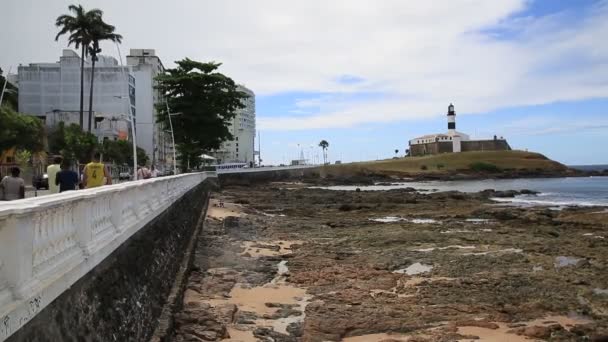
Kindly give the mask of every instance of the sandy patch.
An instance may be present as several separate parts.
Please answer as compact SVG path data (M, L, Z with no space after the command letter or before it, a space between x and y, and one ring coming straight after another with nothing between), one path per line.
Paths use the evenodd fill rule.
M387 340L394 341L408 341L413 337L410 335L399 334L385 333L380 333L376 334L370 334L358 336L347 337L342 340L344 342L379 342ZM421 335L416 335L419 336Z
M295 245L302 244L304 241L292 240L276 240L274 241L244 241L241 245L244 249L241 255L247 254L252 257L256 258L260 257L275 256L287 255L292 253L292 246Z
M258 341L254 336L252 331L248 330L239 330L232 327L227 328L230 338L226 339L221 340L223 341L238 342L254 342Z
M495 323L500 327L497 329L492 329L477 327L458 327L458 333L464 335L472 335L480 337L476 340L464 339L460 341L480 341L513 342L528 342L533 339L507 332L514 329L509 327L504 323ZM529 327L536 326L549 326L557 323L566 329L569 330L576 325L581 324L587 324L592 322L591 320L581 317L557 316L549 316L547 317L533 320L521 323Z
M224 202L224 207L219 207L219 199L210 199L207 212L207 217L215 219L222 220L227 217L232 216L240 217L245 215L242 206L232 203Z
M499 323L499 329L492 329L477 327L458 327L458 333L462 335L467 335L478 336L480 339L463 339L458 341L463 341L500 342L528 342L533 341L525 337L509 333L506 332L513 329L508 327L507 328L506 324Z

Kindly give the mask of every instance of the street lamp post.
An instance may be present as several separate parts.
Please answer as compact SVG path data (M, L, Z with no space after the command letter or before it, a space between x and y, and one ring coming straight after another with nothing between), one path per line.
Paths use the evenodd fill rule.
M177 175L176 158L176 149L174 136L174 132L172 123L171 116L179 115L182 113L177 113L171 114L168 103L167 99L165 97L165 102L170 125L171 134L173 149L173 163L174 175Z
M2 103L3 97L5 92L8 81L8 76L10 73L12 69L12 67L9 67L9 70L5 78L4 84L2 90L0 94L0 106Z

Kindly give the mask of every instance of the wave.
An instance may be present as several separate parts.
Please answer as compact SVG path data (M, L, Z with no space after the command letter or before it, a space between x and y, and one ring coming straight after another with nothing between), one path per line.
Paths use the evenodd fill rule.
M559 206L583 206L587 207L600 206L608 206L608 202L597 201L581 200L547 200L534 199L522 198L515 197L513 198L491 198L493 201L505 203L510 203L526 205L536 205Z

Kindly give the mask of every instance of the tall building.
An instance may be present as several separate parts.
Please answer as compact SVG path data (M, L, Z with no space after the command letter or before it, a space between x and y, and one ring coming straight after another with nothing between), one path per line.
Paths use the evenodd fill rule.
M23 113L37 116L43 119L48 125L57 122L57 118L61 118L68 123L79 123L80 93L80 67L81 59L73 50L65 49L58 63L32 63L27 66L19 66L18 70L19 98L19 110ZM135 110L135 83L127 67L120 67L118 61L112 57L104 56L99 56L95 66L95 72L93 106L95 121L93 125L97 134L97 125L103 121L124 121L129 110L129 104ZM84 113L83 117L85 130L88 126L89 93L91 77L91 64L85 60L84 77ZM110 135L98 134L99 137L115 138L125 136L126 127L120 126L114 136ZM130 96L125 96L127 90Z
M238 110L229 128L230 132L234 138L233 140L224 142L219 149L211 154L216 158L218 164L225 163L255 163L254 153L255 154L254 146L255 134L255 94L249 89L239 84L238 90L243 92L250 96L247 99L243 100L244 108Z
M173 162L172 159L173 154L170 134L166 132L162 124L157 122L157 117L158 113L155 106L163 101L161 94L155 88L156 84L155 77L163 73L165 69L159 57L155 55L155 49L131 49L127 59L127 63L135 80L136 85L135 92L136 103L135 107L137 115L136 127L137 141L138 146L144 149L151 160L153 165L162 170L169 169Z

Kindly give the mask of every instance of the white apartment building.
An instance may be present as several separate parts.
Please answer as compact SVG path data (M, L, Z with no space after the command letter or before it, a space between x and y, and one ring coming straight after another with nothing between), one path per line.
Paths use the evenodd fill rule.
M145 150L154 165L161 170L166 170L170 169L173 162L172 158L173 154L171 136L165 129L162 124L156 122L158 113L155 106L163 101L161 95L155 88L156 83L155 77L163 73L165 69L160 59L155 53L155 49L131 49L127 59L127 63L135 80L136 87L135 92L136 103L135 107L137 115L136 125L137 145Z
M211 153L217 160L217 164L228 163L255 163L254 152L254 143L256 131L255 128L255 94L249 89L239 84L238 90L246 93L250 96L242 102L246 106L238 110L229 128L230 132L234 136L234 140L224 142L219 149Z
M73 50L65 49L58 63L32 63L27 66L19 66L18 70L19 98L19 110L23 113L37 116L44 120L48 126L56 122L58 117L64 118L65 123L79 123L80 91L80 57ZM93 126L97 134L98 123L105 121L124 121L131 105L131 110L135 110L135 87L134 78L130 75L127 67L120 67L118 61L112 57L104 56L99 56L95 66L95 77L93 99L93 106L95 122ZM83 118L85 131L88 126L89 93L91 76L91 66L89 61L85 61L84 78L84 112ZM116 139L126 137L128 127L119 124L115 135L105 133L97 136ZM128 100L125 94L128 90L129 96Z
M127 59L127 65L122 67L115 58L107 56L99 56L95 66L93 106L95 121L95 132L100 139L125 139L130 136L129 127L123 122L129 113L135 117L137 145L145 150L152 163L160 170L168 169L172 163L172 145L170 137L161 124L156 123L157 112L155 106L160 100L159 92L154 89L155 83L154 78L164 72L164 66L153 49L131 49ZM19 108L21 112L37 116L46 121L47 125L61 121L68 123L79 123L80 83L80 56L74 51L66 49L57 63L32 63L27 66L20 66L18 70L19 98ZM88 113L91 65L89 61L85 61L84 78L84 129L88 128Z

